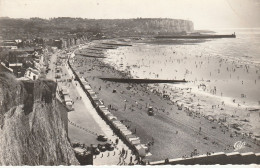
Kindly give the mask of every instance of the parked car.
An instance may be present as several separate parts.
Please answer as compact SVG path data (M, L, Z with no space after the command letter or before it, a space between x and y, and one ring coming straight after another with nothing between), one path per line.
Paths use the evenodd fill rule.
M104 145L98 144L98 149L102 152L106 151L106 147Z
M96 155L100 154L100 151L96 145L92 145L92 152L95 156Z
M106 142L108 139L106 136L102 135L98 135L97 140L99 141Z
M110 143L107 143L105 144L106 150L110 151L114 150L114 148L112 144L113 143L108 142Z

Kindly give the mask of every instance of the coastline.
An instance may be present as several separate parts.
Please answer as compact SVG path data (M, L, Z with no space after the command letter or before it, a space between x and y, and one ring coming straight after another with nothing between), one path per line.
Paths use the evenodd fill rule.
M121 77L127 74L118 71L114 68L107 64L105 64L97 58L88 58L80 56L76 56L73 68L77 71L79 76L87 79L98 96L103 100L105 105L107 106L111 105L111 113L118 117L126 125L133 131L137 129L136 133L140 138L143 143L151 142L153 138L155 143L150 148L152 155L149 159L153 161L168 158L172 158L181 157L185 155L189 155L191 150L194 148L200 149L199 153L226 151L233 151L232 147L236 140L241 140L242 137L247 139L248 143L254 146L251 139L235 133L236 137L230 138L230 130L224 126L212 121L207 120L203 116L195 114L191 114L183 110L179 111L177 107L170 100L162 100L159 93L152 93L147 86L143 84L139 85L121 84L113 82L105 82L100 80L99 77L103 76L110 77ZM148 116L146 112L149 105L153 105L157 111L155 117ZM199 127L203 127L203 132L199 132ZM258 147L252 148L259 152L259 145ZM116 89L116 94L112 93L112 89ZM229 132L228 135L224 134L223 130ZM210 145L216 140L218 144ZM184 141L179 144L177 143L180 139ZM209 136L211 140L203 139ZM198 143L194 145L194 139ZM169 147L169 149L162 149L162 147L166 148ZM212 132L217 133L212 136ZM246 151L251 148L245 149L242 149ZM174 150L176 152L169 152ZM207 147L203 146L206 144Z

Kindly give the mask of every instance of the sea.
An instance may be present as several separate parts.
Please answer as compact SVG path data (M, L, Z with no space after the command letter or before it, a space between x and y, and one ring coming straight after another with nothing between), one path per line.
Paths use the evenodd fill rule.
M188 83L170 84L151 84L150 87L170 96L173 101L178 103L185 107L200 113L218 118L223 115L228 118L231 123L238 123L243 131L249 133L260 134L259 130L260 114L260 28L238 28L234 29L215 29L216 34L236 34L236 38L225 38L201 40L167 40L151 41L143 40L131 42L132 46L128 46L120 47L115 50L107 50L104 61L119 70L127 72L134 78L165 79L185 79ZM247 123L239 122L245 118Z

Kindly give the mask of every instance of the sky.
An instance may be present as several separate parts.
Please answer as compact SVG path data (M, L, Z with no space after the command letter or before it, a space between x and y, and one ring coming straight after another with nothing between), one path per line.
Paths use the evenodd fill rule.
M65 17L95 18L96 19L135 18L139 17L144 18L167 18L191 20L194 24L195 29L220 28L245 28L260 27L260 0L0 0L0 17L23 18L38 17L42 18Z

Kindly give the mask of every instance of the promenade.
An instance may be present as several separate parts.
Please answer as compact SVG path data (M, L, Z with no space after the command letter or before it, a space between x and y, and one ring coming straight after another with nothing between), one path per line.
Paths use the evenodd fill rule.
M113 151L108 151L102 152L98 155L94 156L93 165L125 165L130 163L130 156L134 163L135 156L131 155L131 150L115 135L111 129L105 122L98 114L85 93L84 92L77 81L67 82L67 79L74 79L74 76L72 72L66 62L67 60L64 59L61 68L61 78L57 82L63 86L67 86L70 97L73 101L73 106L74 110L68 113L69 124L68 129L68 134L71 142L73 143L78 142L83 143L87 146L90 146L92 144L97 145L103 143L96 140L98 134L102 134L108 137L109 141L113 143L118 139L118 143ZM55 52L50 59L50 72L47 74L47 78L55 80L55 64L58 58L61 53ZM123 148L127 152L123 157L120 154Z

